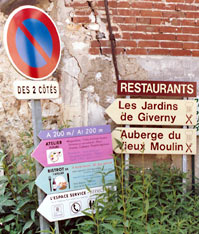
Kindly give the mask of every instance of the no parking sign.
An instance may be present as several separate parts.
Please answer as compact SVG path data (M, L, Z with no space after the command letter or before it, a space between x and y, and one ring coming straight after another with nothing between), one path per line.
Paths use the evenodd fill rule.
M11 13L5 25L4 34L4 44L9 58L15 68L24 76L30 79L35 80L41 80L46 78L50 76L56 69L60 60L61 52L60 42L60 38L56 27L54 23L50 17L42 10L36 7L32 6L24 6L16 9Z

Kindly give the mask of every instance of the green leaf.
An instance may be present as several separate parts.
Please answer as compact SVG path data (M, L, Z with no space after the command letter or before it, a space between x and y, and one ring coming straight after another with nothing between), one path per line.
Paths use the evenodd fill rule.
M20 188L19 190L18 188L18 192L17 190L18 194L22 192L28 185L26 182L25 184L23 184Z
M33 234L33 232L34 231L30 230L26 233L29 234Z
M7 176L0 176L0 182L4 182L8 181L8 180Z
M5 230L9 232L10 230L10 225L6 225L5 228Z
M145 200L145 209L147 213L149 209L149 200L147 200L149 199Z
M150 234L152 233L150 224L147 224L147 233Z
M22 233L23 233L29 228L30 228L33 223L33 222L34 221L31 220L27 221L23 228Z
M12 200L4 200L4 202L0 202L0 205L3 206L7 206L8 207L16 205L14 204L16 203Z
M36 211L34 210L32 210L30 215L32 220L35 222L35 215Z
M9 214L11 215L7 215L5 218L4 217L2 222L8 222L14 219L16 219L16 216L12 214Z
M90 191L91 193L91 190L85 183L85 186L89 193Z
M143 211L135 211L134 215L133 216L134 218L138 218L144 215Z
M20 201L17 206L16 209L16 210L20 210L23 206L30 202L29 198L27 198L25 199Z
M112 227L112 225L105 223L104 223L100 225L104 227L104 228L109 230L112 231L113 234L118 234L118 230L117 229Z
M124 143L119 140L115 138L113 139L115 140L117 145L114 150L118 149L116 148L121 148L122 150L123 144Z
M3 183L5 184L0 185L0 195L4 195L5 193L6 187L8 183Z
M125 228L126 227L129 227L129 220L126 220L124 223Z
M21 215L21 212L16 210L12 210L12 213L16 214Z
M0 164L3 164L3 162L5 159L7 155L8 154L4 154L3 152L0 152Z
M34 146L30 147L27 151L28 156L29 155L33 152Z
M88 220L84 222L79 224L80 225L95 225L95 222L90 220Z
M24 180L28 180L29 179L29 175L25 174L22 174L18 175L18 177ZM24 187L26 187L26 184L23 184Z
M33 181L29 183L28 186L30 193L32 194L35 183L35 181Z
M116 221L121 221L122 219L123 218L118 215L111 215L109 216L108 216L106 220L109 221L113 221L111 220L115 221L118 220Z

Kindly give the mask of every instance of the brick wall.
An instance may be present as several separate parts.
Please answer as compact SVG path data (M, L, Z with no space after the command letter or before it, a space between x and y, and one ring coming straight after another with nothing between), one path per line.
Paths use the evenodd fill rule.
M116 41L116 50L117 54L123 53L135 55L160 55L183 56L199 56L199 0L156 0L152 1L148 0L133 0L135 1L128 0L116 0L112 1L108 1L111 18L111 22L113 27L113 31ZM88 24L93 23L92 14L95 18L96 23L102 22L106 23L106 18L104 4L104 0L86 1L65 0L65 6L73 8L74 12L72 19L73 23L80 24L86 28ZM90 53L95 55L100 54L111 54L110 43L107 35L99 37L96 31L96 38L91 41Z

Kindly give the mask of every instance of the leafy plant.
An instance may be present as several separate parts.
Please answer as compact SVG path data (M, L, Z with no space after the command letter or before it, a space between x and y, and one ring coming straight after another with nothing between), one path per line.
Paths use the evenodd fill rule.
M115 159L116 171L117 179L115 183L117 190L107 189L105 194L100 194L95 202L93 209L95 212L90 213L85 210L85 213L89 219L77 224L78 233L88 234L95 233L117 234L146 233L160 233L165 234L170 233L174 234L179 233L199 233L199 225L197 221L199 213L199 205L195 205L199 203L199 197L191 193L191 191L185 193L183 179L187 176L176 168L170 168L166 165L156 165L151 169L137 168L130 165L128 171L124 170L124 159L122 155L119 161L117 156ZM125 176L129 176L130 180L128 184L125 181Z
M72 121L70 120L65 120L67 121L63 121L62 125L59 126L59 130L63 129L64 128L69 128L71 124Z
M4 175L0 177L0 233L7 234L5 233L14 234L21 234L25 233L30 234L35 233L38 229L38 216L36 212L37 202L37 196L35 182L35 165L33 160L30 156L33 149L32 143L30 139L31 133L26 132L22 137L22 141L26 147L26 153L15 156L17 155L8 155L3 150L0 154L0 164L4 172Z

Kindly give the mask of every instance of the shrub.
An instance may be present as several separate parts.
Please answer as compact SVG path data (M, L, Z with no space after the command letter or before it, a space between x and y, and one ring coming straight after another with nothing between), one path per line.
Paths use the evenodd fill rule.
M5 153L9 147L3 146L6 148L0 154L0 164L4 172L4 176L0 176L0 233L7 234L21 234L19 233L35 234L39 228L38 219L38 215L36 211L38 204L37 199L37 195L35 183L35 165L34 161L30 156L32 152L33 148L32 133L32 129L29 129L28 131L21 134L21 139L23 144L25 148L25 152L18 155L9 155Z
M19 233L35 234L38 229L38 220L36 210L37 204L37 196L35 182L35 170L34 163L30 156L31 149L24 155L14 156L9 157L5 154L1 152L0 159L5 175L0 177L0 224L0 233L7 234L21 234Z
M117 190L107 189L105 194L99 196L94 205L94 211L90 215L88 211L84 213L90 218L77 225L77 229L79 233L88 234L97 233L101 234L106 233L124 234L163 233L161 234L171 233L175 234L180 233L199 233L199 225L198 221L199 209L199 197L191 193L191 191L186 192L185 186L182 182L186 175L176 168L170 168L166 165L156 165L151 169L137 168L130 166L128 171L124 171L124 160L122 155L122 160L116 168L117 180L115 184L117 186ZM129 176L129 182L124 179Z

